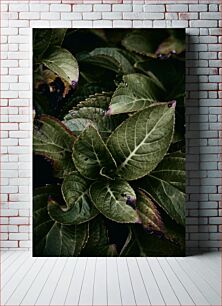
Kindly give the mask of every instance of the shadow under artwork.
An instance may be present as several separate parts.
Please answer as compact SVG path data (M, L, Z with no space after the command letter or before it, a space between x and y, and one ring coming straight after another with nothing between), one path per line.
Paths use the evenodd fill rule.
M68 257L111 256L185 256L185 110L184 106L185 92L185 29L33 29L33 217L33 256L64 256Z

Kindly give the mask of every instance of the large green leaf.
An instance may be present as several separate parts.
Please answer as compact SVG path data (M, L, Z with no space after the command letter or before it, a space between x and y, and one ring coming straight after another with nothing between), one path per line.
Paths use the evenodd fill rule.
M58 197L58 187L50 186L35 189L33 200L33 231L34 253L35 256L78 256L85 245L87 241L88 237L88 222L82 225L74 226L66 226L53 221L49 216L47 212L47 204L49 196Z
M99 66L108 69L112 70L118 73L118 72L122 72L123 74L132 73L134 70L132 65L125 56L121 53L121 49L108 47L110 48L97 48L92 51L85 57L83 58L84 62Z
M127 180L134 180L144 176L153 170L163 158L167 151L171 142L173 135L174 129L175 103L162 103L153 105L135 114L126 120L112 133L107 142L108 147L117 164L117 169L116 174Z
M74 224L79 224L84 223L94 218L98 213L97 209L92 204L88 193L89 189L89 185L87 181L77 172L73 172L64 178L62 186L62 194L67 206L65 207L60 206L56 201L49 201L48 206L48 211L51 218L52 219L60 223L67 224L67 225Z
M116 168L115 162L106 146L101 137L95 128L91 125L86 128L81 134L75 142L73 147L73 151L72 155L75 166L82 175L90 179L96 179L99 174L101 169L105 168L110 171Z
M177 99L178 95L183 95L185 91L185 61L179 60L173 58L169 58L165 60L151 59L141 62L136 63L135 67L152 78L153 74L162 84L166 90L166 95L167 100Z
M73 144L76 138L60 121L53 117L49 116L42 116L38 121L37 119L36 124L34 127L33 145L33 149L36 154L42 155L49 159L53 161L53 165L55 170L55 175L59 177L63 177L70 172L74 170L74 165L71 157Z
M185 163L184 154L180 153L173 153L167 155L154 171L144 178L139 182L139 186L147 192L149 193L153 200L161 206L168 215L178 223L184 225L185 223Z
M104 218L100 216L99 216L89 222L89 238L85 247L83 250L82 254L85 256L89 257L94 256L113 256L117 255L116 245L110 244L108 234L107 228L106 227Z
M158 46L166 36L166 32L162 30L158 30L156 29L155 31L151 30L143 30L137 29L135 30L130 32L126 35L122 41L122 44L127 50L135 52L144 55L154 57L155 52Z
M184 256L185 252L184 247L183 247L179 244L172 243L171 241L167 239L163 236L159 237L159 235L151 234L150 234L145 231L139 226L134 226L133 229L133 237L136 241L137 244L140 251L140 255L138 256L147 256L151 257L162 256ZM132 254L129 255L133 256Z
M99 132L103 139L106 139L110 134L122 121L126 117L120 116L106 116L105 113L107 109L110 102L112 93L107 92L103 92L103 93L92 95L86 99L78 103L77 107L74 107L64 119L64 124L74 132L78 134L84 130L89 124L93 125Z
M171 53L172 52L178 54L179 54L185 51L185 39L180 39L172 35L169 37L161 43L156 51L156 54L160 54L167 55Z
M68 50L58 47L53 47L52 51L47 53L42 60L42 62L47 68L51 70L70 85L75 85L77 82L79 78L79 69L77 60L74 57Z
M158 211L156 206L146 193L140 190L137 192L137 196L136 209L140 219L144 227L150 231L160 232L164 233L164 226L159 212Z
M94 204L101 213L106 217L116 222L123 223L134 223L139 220L136 212L131 206L126 203L129 202L135 202L136 198L135 192L132 188L127 182L119 180L113 181L98 181L92 184L90 188L90 196Z
M110 115L122 113L127 113L141 110L147 107L154 102L161 101L160 98L162 96L163 92L161 88L157 86L153 79L142 74L136 73L123 76L123 81L117 88L112 97L109 109L106 114Z

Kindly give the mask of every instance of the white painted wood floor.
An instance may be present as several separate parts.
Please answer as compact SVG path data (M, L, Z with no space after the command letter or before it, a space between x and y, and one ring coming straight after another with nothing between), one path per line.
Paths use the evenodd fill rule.
M17 252L1 252L1 300L0 305L76 305L182 305L221 305L221 285L220 266L221 260L220 253L213 253L183 258L60 258L32 258L29 252L15 251Z

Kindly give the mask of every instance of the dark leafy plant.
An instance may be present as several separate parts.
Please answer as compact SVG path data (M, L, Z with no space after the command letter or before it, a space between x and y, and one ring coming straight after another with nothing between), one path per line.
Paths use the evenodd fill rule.
M184 138L184 37L182 31L178 34L164 30L127 30L119 30L116 41L113 31L100 30L86 32L92 41L93 49L82 49L79 45L76 53L72 46L68 52L68 42L84 37L82 30L78 31L44 30L40 33L36 30L34 49L34 65L41 76L61 80L64 86L73 86L73 81L78 82L77 87L69 92L68 98L62 98L63 108L51 109L49 101L57 103L50 95L44 95L39 87L35 86L39 103L33 103L38 114L34 121L33 149L36 156L40 155L48 161L53 170L53 185L47 180L46 185L35 189L33 198L34 212L33 220L34 256L179 256L184 254L185 199ZM47 41L45 50L39 40L45 42L45 35L50 35L57 41L54 45ZM62 40L66 49L57 46ZM61 113L68 109L70 110L61 119ZM38 186L38 179L34 179L34 185ZM104 79L98 79L97 68L100 76ZM42 105L41 112L38 112L39 105ZM92 66L95 70L95 77L92 72ZM51 86L46 80L47 89ZM41 62L40 69L36 61Z

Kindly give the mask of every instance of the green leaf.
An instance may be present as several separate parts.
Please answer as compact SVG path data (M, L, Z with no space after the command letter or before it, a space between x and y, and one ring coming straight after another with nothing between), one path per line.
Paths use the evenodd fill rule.
M161 43L156 51L156 54L164 54L166 55L171 53L172 52L176 52L174 53L179 54L185 51L185 39L179 39L174 36L171 36L169 37Z
M162 256L184 256L185 254L185 250L181 246L171 242L163 236L161 237L156 236L158 235L150 234L148 233L138 226L136 228L134 225L133 229L133 233L140 251L140 256L147 256L151 257Z
M94 204L101 213L106 217L116 222L123 223L134 223L139 220L135 210L126 203L128 198L133 202L135 202L136 196L134 191L128 183L120 180L115 181L98 181L92 184L90 188L90 197Z
M168 155L167 155L154 171L139 182L139 186L146 191L159 206L173 219L178 223L184 225L185 223L185 161L183 153L173 153Z
M64 178L62 186L62 191L63 197L66 203L67 207L60 206L57 202L53 201L49 201L48 206L48 211L51 218L56 221L67 225L74 224L79 224L87 222L95 217L98 213L97 209L92 204L88 193L89 189L89 185L87 181L77 172L73 172Z
M175 103L170 104L166 103L162 103L153 105L133 115L126 120L112 133L107 142L107 146L116 162L117 166L116 174L127 180L134 180L144 176L152 171L158 164L162 160L168 149L172 139L174 131Z
M116 246L112 244L110 244L108 236L108 232L106 227L104 217L103 219L101 215L89 222L89 238L85 247L83 250L83 256L91 257L94 256L98 257L99 256L116 256L117 254Z
M118 73L118 72L122 72L123 74L132 73L134 70L132 65L125 56L121 53L121 49L108 47L110 48L97 48L92 51L84 58L84 62L99 66L107 69L112 70Z
M55 29L52 29L52 37L50 45L50 47L53 46L61 46L62 44L67 31L67 29L59 28Z
M76 84L78 82L79 76L79 69L77 60L74 57L68 50L58 47L53 47L52 51L47 54L42 60L42 62L47 68L51 70L70 85Z
M145 29L147 30L135 30L128 33L122 41L122 45L128 50L131 51L147 56L154 57L155 55L154 54L158 46L166 36L166 32L162 30L158 30L156 29L155 31Z
M110 134L122 121L126 117L120 116L106 116L105 113L107 109L111 99L111 93L102 92L103 93L90 96L85 100L81 101L78 105L71 110L68 115L65 116L64 120L64 124L72 131L78 134L84 130L89 124L93 125L99 132L103 139L106 139Z
M164 226L159 212L158 211L156 206L146 193L141 190L140 189L137 193L137 198L136 209L143 226L150 231L160 232L164 233Z
M55 175L61 178L70 172L74 170L74 165L71 157L73 144L76 138L59 120L53 117L49 116L43 116L38 120L36 121L36 125L34 126L33 145L33 149L36 154L42 155L49 159L53 161L53 166L55 171Z
M33 229L34 251L34 256L78 256L85 245L87 241L88 237L88 222L82 225L74 226L67 226L58 223L51 220L47 212L47 207L48 197L51 196L55 197L58 196L58 187L50 186L35 189L33 200Z
M129 227L129 233L123 247L122 248L120 254L121 257L125 257L140 256L140 251L137 243L133 234L130 225Z
M167 100L177 99L176 98L179 94L183 94L185 91L185 62L183 61L171 58L163 60L155 59L150 59L146 61L136 63L135 67L144 73L150 76L153 75L159 80L166 90L166 95Z
M33 29L33 52L34 58L39 59L45 52L48 48L51 42L52 32L52 30L50 29Z
M156 84L151 78L139 73L124 75L123 77L123 81L117 88L112 97L110 105L107 114L110 115L122 113L127 113L141 110L147 107L151 104L161 100L159 99L163 93L162 89L158 86Z
M104 167L109 170L117 168L115 162L106 146L101 137L97 131L93 126L89 126L83 131L74 144L72 158L73 156L73 161L78 171L85 177L92 179L96 179L99 174L101 169Z

